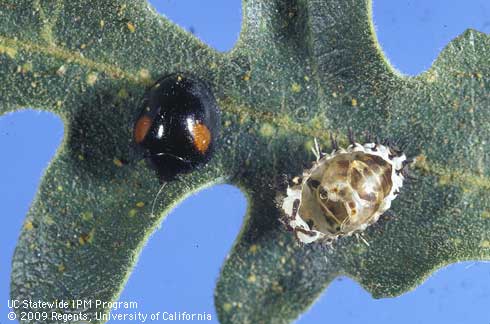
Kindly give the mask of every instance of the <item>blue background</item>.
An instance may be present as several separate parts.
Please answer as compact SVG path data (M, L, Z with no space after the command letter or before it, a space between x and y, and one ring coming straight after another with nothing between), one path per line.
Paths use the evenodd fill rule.
M213 323L217 322L213 304L213 290L223 261L239 231L245 211L246 201L238 189L227 185L220 185L203 191L189 198L172 212L151 238L121 296L121 300L139 302L139 310L143 312L169 311L206 312L213 314ZM490 324L490 263L464 262L440 270L414 291L397 298L375 300L352 280L345 278L335 280L309 311L298 320L297 324L322 323L446 323ZM0 323L6 323L10 262L24 217L34 196L42 173L62 140L63 126L59 118L50 114L31 111L24 111L0 117L0 213L2 221L0 232ZM490 33L490 3L486 0L424 0L410 1L376 0L374 4L374 20L377 27L377 35L385 52L394 66L405 74L416 75L429 67L440 51L449 41L469 27ZM166 0L151 2L158 11L183 27L194 32L202 40L221 51L230 50L238 37L241 18L241 4L239 0Z

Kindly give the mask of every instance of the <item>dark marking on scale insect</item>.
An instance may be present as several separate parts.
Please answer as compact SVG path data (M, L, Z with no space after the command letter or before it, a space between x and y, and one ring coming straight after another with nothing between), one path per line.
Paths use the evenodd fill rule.
M317 189L320 184L321 183L317 180L309 178L307 181L307 185L312 189Z
M300 201L301 200L297 199L293 202L293 206L292 213L291 217L295 218L297 214L300 203Z
M305 229L301 227L298 227L294 229L296 231L312 237L315 236L315 233L311 231Z
M336 139L332 133L330 133L330 135L331 145L334 152L338 150L339 148L338 143Z
M310 229L314 229L313 228L315 224L313 220L309 219L310 220L306 220L306 222Z
M354 134L353 130L349 127L348 132L348 139L351 146L354 147L356 144L354 136Z

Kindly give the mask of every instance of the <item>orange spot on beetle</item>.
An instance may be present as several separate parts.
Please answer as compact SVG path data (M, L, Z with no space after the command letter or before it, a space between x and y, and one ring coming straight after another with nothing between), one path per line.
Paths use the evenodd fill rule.
M194 143L195 148L202 154L206 153L208 149L211 142L211 133L207 126L201 123L197 123L194 127L193 129Z
M151 126L152 122L152 121L149 116L143 115L144 116L140 117L136 123L134 131L134 138L136 143L138 144L142 142L146 136Z

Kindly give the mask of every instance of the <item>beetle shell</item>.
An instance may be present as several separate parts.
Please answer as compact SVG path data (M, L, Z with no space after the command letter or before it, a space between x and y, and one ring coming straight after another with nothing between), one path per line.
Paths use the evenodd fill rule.
M339 149L319 159L310 170L305 170L301 181L287 189L287 196L283 201L282 208L287 216L286 224L294 230L299 241L303 243L309 243L319 240L331 242L340 237L363 231L368 226L376 222L382 214L388 210L403 184L404 177L402 172L406 158L404 153L395 154L389 146L371 143L364 144L354 143L346 149Z
M179 73L164 77L156 82L148 92L145 98L142 111L135 122L133 135L135 143L145 151L145 155L156 170L161 180L171 180L178 174L188 172L205 163L210 159L215 147L219 131L220 112L210 88L202 81L194 77Z

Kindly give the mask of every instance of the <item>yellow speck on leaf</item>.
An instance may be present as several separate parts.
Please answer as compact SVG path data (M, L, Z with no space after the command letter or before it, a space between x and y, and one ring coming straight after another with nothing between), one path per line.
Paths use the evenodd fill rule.
M127 7L127 6L128 5L124 4L122 5L121 5L117 13L120 17L124 12Z
M438 185L443 186L448 184L451 180L451 176L446 174L444 174L440 176L438 181Z
M272 282L272 287L271 287L274 292L279 293L283 293L284 290L282 286L276 281Z
M242 77L243 80L245 81L249 81L251 78L251 72L249 71L245 73Z
M83 221L89 221L93 219L93 213L89 211L84 211L86 212L82 212L81 216Z
M437 79L437 73L432 70L428 72L427 79L428 82L431 83L435 82Z
M113 162L117 167L121 167L123 166L123 162L119 159L117 158L115 158L114 157Z
M79 237L79 241L78 239L80 245L85 245L83 244L89 243L89 244L93 242L94 235L95 233L95 229L93 229L87 234L83 234Z
M485 219L490 219L490 212L489 210L485 210L481 213L481 217Z
M257 252L258 248L256 244L254 244L250 246L249 251L250 253L255 254Z
M137 210L135 209L130 209L128 213L129 217L135 217L137 214Z
M136 28L134 24L130 22L127 22L127 27L130 32L133 33L135 32Z
M454 100L452 104L453 108L454 111L458 111L460 107L460 102L457 98L456 100Z
M60 76L64 76L66 72L66 67L65 65L61 65L56 72L57 75Z
M250 120L250 116L246 114L241 114L243 115L240 115L239 119L239 123L242 124L243 124L249 121Z
M140 69L138 73L139 78L143 81L150 82L151 80L151 78L149 70L145 69Z
M93 86L97 81L98 77L97 73L89 73L87 76L86 81L89 86Z
M490 248L490 241L486 240L485 240L481 242L480 245L481 248Z
M358 104L357 99L353 98L351 100L351 104L353 107L357 107Z
M226 304L223 304L223 309L226 313L227 312L231 311L232 307L232 304L228 303L224 303Z
M54 224L55 222L53 218L49 215L46 215L43 221L45 224L49 226Z
M125 99L128 98L129 95L126 89L125 88L121 88L118 92L117 95L117 97L121 99Z
M28 63L25 63L21 66L17 68L17 72L20 73L25 74L33 70L33 66L31 62L26 62Z
M275 127L272 125L268 123L263 123L260 129L260 134L264 137L270 137L274 135L276 131Z
M24 229L28 231L32 230L34 227L32 222L30 221L26 221L24 225Z
M293 83L291 86L291 90L293 93L297 93L301 91L302 88L300 84L296 83Z
M453 239L453 242L455 246L459 246L462 242L462 240L458 238L454 238L456 239Z
M256 276L253 274L249 276L247 280L249 283L255 283L256 281Z
M429 165L428 165L426 156L423 154L419 154L415 159L415 167L425 171L428 172L429 170Z
M58 185L57 188L58 191L63 191L63 187L60 185Z
M145 206L145 203L143 202L137 202L136 205L138 208L141 208Z
M66 268L65 267L63 264L59 264L61 265L58 265L58 271L60 272L64 272Z
M100 20L99 24L101 29L104 28L105 24L104 20Z
M93 241L94 236L95 232L95 228L93 229L92 229L88 235L87 241L89 242L87 243L92 243Z
M84 49L88 46L85 44L81 44L80 47L82 49Z

